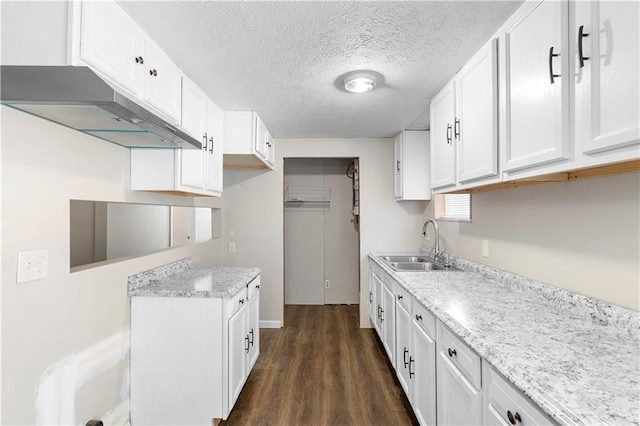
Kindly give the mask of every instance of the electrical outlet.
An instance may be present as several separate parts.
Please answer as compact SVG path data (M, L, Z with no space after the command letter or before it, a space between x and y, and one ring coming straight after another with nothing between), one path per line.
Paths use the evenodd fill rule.
M228 252L231 253L236 253L236 246L235 242L229 242L228 248Z
M488 258L489 256L489 241L487 240L482 240L482 256Z
M331 288L330 280L325 280L325 289L330 289L330 286Z
M48 274L48 250L35 250L33 251L24 251L18 253L18 260L17 283L21 283L46 278Z

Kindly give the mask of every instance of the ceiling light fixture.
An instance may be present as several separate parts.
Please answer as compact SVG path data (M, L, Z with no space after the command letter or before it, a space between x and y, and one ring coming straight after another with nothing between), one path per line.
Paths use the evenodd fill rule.
M342 84L345 90L352 93L363 93L372 91L378 83L378 76L376 72L361 70L363 71L356 71L345 74L342 81Z

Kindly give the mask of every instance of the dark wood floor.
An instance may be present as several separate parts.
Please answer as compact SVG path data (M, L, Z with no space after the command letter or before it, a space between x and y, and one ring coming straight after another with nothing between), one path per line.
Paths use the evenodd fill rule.
M359 310L357 305L297 306L288 304L285 308L285 327L281 329L260 329L261 354L230 416L222 425L408 425L417 424L412 412L406 409L404 395L393 375L384 353L372 329L359 329Z

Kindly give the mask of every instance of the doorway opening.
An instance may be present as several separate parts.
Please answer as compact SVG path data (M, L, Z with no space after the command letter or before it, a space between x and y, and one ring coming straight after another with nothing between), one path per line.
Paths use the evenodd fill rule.
M337 304L358 305L360 296L359 248L360 244L359 221L359 158L284 158L284 275L285 305L326 305Z

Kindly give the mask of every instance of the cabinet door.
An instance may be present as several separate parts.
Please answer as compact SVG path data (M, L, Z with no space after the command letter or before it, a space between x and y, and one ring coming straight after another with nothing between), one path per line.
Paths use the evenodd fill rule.
M397 366L396 371L398 379L408 399L411 399L410 382L410 368L414 368L410 364L410 358L414 355L410 346L411 328L411 320L410 315L400 303L396 303L396 345L395 350L396 354Z
M275 155L275 139L267 129L267 150L268 154L267 155L267 159L266 159L270 166L274 167Z
M382 286L382 325L382 341L390 361L395 369L396 364L395 349L395 299L394 294L384 283Z
M504 139L503 164L503 171L511 171L561 160L569 157L569 109L568 100L570 81L568 69L570 54L568 47L568 2L547 0L524 6L526 10L507 25L501 45L502 75L503 116L501 118Z
M179 122L181 106L181 92L182 74L180 70L162 50L149 40L145 42L145 58L143 82L143 100L163 113L175 123Z
M403 181L402 177L403 175L402 171L404 167L403 160L402 152L403 148L403 131L395 137L394 142L394 194L395 198L401 198L403 194Z
M128 91L134 95L140 97L141 80L143 64L145 60L144 55L143 36L128 17L115 2L86 2L81 3L81 39L80 58L105 77Z
M229 403L228 407L230 411L233 407L243 387L246 377L247 356L249 349L249 337L247 333L247 317L245 308L242 308L231 317L228 322L229 332L228 364Z
M414 323L411 328L413 334L412 338L413 358L413 392L411 398L412 405L415 414L418 420L421 425L436 425L436 344L418 324Z
M446 356L443 351L438 357L437 364L437 423L441 425L476 425L482 423L482 395L463 375L452 362Z
M374 278L374 272L370 268L369 273L369 283L370 287L369 298L369 313L371 322L376 329L378 319L377 315L378 315L376 292L375 293L376 287L376 282Z
M185 77L181 79L182 88L181 101L182 105L181 112L181 127L192 136L197 139L202 139L207 131L206 122L207 102L208 98L192 81Z
M255 114L255 150L263 159L268 159L267 144L267 131L266 127L260 118Z
M218 106L209 100L207 107L207 118L208 142L207 140L204 168L205 166L206 184L205 189L217 193L222 193L223 187L223 113Z
M498 123L497 39L493 39L482 48L465 66L458 74L455 81L456 105L456 119L454 125L454 134L456 138L458 173L458 182L464 183L474 180L497 175Z
M247 376L255 364L258 358L260 352L259 325L259 291L256 291L251 299L250 299L248 307L248 322L249 344L249 353L247 371Z
M383 322L382 320L383 300L383 287L382 282L378 276L374 274L373 277L375 292L374 290L375 297L374 299L376 303L376 317L374 322L374 326L378 335L382 340L383 336L383 330L382 326Z
M431 187L435 189L456 184L456 178L455 141L453 135L455 109L454 84L450 83L435 97L431 103L430 110L431 144L430 143L431 159Z
M638 144L640 136L640 51L639 30L640 3L633 1L622 2L614 1L574 2L575 12L575 25L571 34L575 48L575 132L576 144L581 153L594 154L607 150L634 144ZM584 60L580 62L580 52ZM636 150L635 157L639 156Z
M204 150L207 146L206 130L205 126L206 116L207 99L203 92L193 83L185 77L182 81L182 114L181 127L197 139L202 139L203 146L203 150L194 150L188 149L180 150L180 165L175 169L180 171L179 181L181 186L190 189L202 190L205 186L205 176L203 168L203 163L205 155Z

